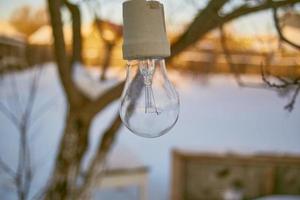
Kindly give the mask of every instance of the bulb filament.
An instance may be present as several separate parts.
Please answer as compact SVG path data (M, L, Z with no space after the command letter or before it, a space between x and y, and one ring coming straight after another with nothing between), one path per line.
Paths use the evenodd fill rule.
M153 77L155 70L155 60L151 59L146 60L148 61L143 62L143 63L140 67L140 71L143 76L145 88L145 113L156 113L158 116L160 113L156 106L155 100L152 87L152 83Z

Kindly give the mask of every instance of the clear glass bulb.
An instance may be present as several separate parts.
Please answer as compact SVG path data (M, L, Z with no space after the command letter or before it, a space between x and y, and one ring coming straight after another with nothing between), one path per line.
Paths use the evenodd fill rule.
M120 116L125 126L135 134L144 137L152 138L161 136L170 130L174 126L177 121L179 113L179 97L174 87L168 79L164 59L145 59L141 60L128 61L126 84L121 99Z

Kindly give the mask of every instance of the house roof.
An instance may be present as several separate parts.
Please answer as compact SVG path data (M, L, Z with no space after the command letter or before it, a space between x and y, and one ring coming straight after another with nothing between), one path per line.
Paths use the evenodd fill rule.
M39 28L39 29L29 36L28 41L30 44L47 45L52 44L53 40L52 33L52 29L50 25L45 25ZM64 26L63 30L64 34L64 37L66 44L71 44L72 42L72 31L71 26ZM84 37L88 34L89 34L91 30L91 26L89 25L85 25L81 27L82 36Z
M16 30L9 22L5 21L0 21L0 36L3 38L12 38L17 41L24 42L25 42L25 36L21 33Z

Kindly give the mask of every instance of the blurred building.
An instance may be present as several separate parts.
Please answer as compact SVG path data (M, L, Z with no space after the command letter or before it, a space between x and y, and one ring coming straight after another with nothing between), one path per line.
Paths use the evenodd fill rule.
M5 22L0 22L0 72L4 71L12 67L20 68L26 65L26 43L25 36L20 33L12 26L9 23Z
M102 40L100 35L97 29L94 24L86 24L81 27L82 40L83 46L82 53L83 61L86 65L91 66L97 66L101 65L104 58L105 49L103 40ZM38 54L34 53L31 57L42 56L43 60L49 60L53 57L52 52L53 37L52 36L52 29L50 25L46 25L41 27L36 31L28 37L28 42L32 48L38 51ZM121 55L121 47L122 41L120 40L116 46L112 53L112 59L111 61L112 65L117 66L123 65L123 61ZM63 29L65 42L67 51L71 53L72 45L72 26L66 25ZM109 36L108 26L104 26L104 33ZM32 58L33 60L37 60L39 58Z
M299 69L300 59L300 53L287 45L280 43L277 35L259 35L255 37L253 36L238 36L234 34L226 34L226 46L227 50L224 50L220 36L221 35L214 33L208 35L177 57L173 63L173 66L178 69L183 69L186 71L190 71L202 73L233 73L233 67L239 70L239 73L256 74L261 74L261 64L264 63L271 73L275 75L292 76L299 75L300 73Z

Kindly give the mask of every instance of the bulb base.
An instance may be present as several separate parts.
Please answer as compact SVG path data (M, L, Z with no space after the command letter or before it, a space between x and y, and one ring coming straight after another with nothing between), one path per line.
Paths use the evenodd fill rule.
M123 58L127 60L139 59L144 58L162 58L169 57L171 53L170 50L170 44L167 37L165 23L164 9L162 4L157 1L134 0L130 0L123 3L123 13L124 27L123 32L124 36L123 51Z

